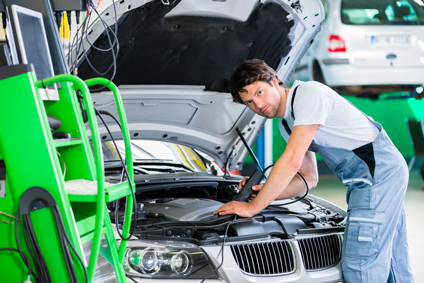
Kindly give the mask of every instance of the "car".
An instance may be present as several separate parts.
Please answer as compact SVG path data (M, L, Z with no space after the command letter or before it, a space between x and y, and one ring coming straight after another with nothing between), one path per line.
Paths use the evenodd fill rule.
M238 196L238 185L243 177L232 174L230 170L241 170L249 151L262 129L266 119L255 114L244 105L234 103L228 89L228 81L234 69L246 59L260 58L277 70L283 82L289 81L290 76L317 33L324 16L322 4L317 0L300 1L282 0L265 1L251 0L229 1L192 0L176 1L144 1L122 1L104 11L104 23L111 27L106 30L102 22L93 23L84 34L78 66L78 73L81 78L92 78L98 72L113 80L118 87L124 104L133 152L131 158L124 155L120 126L112 118L117 115L113 93L105 89L93 91L92 96L95 107L103 118L107 127L100 123L99 129L103 145L106 177L109 183L120 182L124 175L120 159L132 158L134 162L136 213L132 239L128 242L124 260L125 274L135 282L297 282L342 282L341 257L346 211L331 203L310 194L274 202L259 214L249 218L212 215L216 209ZM119 230L126 201L109 204L111 218ZM115 23L113 18L117 18L119 50L116 54L99 51L114 43Z
M401 91L419 99L423 96L424 68L424 6L421 1L407 0L371 0L367 1L331 0L322 0L326 16L319 33L297 69L295 77L304 80L315 80L326 84L341 94L354 95L376 99L382 93Z

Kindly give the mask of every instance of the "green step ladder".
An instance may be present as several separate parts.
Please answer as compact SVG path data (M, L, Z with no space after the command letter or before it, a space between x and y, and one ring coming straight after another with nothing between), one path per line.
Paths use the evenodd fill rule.
M124 239L129 236L133 206L133 193L131 187L135 189L132 158L126 158L126 165L129 177L121 183L113 184L105 182L105 176L100 136L95 112L88 87L99 85L109 88L115 96L125 147L125 156L131 156L130 138L123 103L117 88L113 83L103 78L95 78L84 81L72 75L60 75L37 82L32 67L27 65L17 65L0 68L0 161L4 161L6 173L4 185L4 196L0 195L0 214L16 215L21 195L30 187L37 186L46 189L54 198L59 208L67 234L80 257L84 258L83 245L91 241L91 253L86 266L88 274L88 282L92 282L100 254L110 263L114 270L117 282L127 282L122 263L124 259L127 241L123 239L118 247L106 204L121 198L127 197L127 206L122 233ZM30 213L39 245L45 258L53 282L70 282L55 225L50 211L45 208ZM27 270L18 253L11 251L0 252L0 264L4 270L9 270L0 274L0 282L25 282ZM0 226L0 248L17 248L13 224L3 222ZM48 121L47 114L52 115L62 121L62 125L57 131L64 131L71 134L71 139L61 140L53 140ZM37 89L60 82L59 101L42 101ZM91 145L86 130L77 96L77 91L82 94L91 134ZM78 282L85 282L84 270L76 257L72 257ZM18 233L19 238L23 240L23 233ZM22 249L29 256L28 249Z

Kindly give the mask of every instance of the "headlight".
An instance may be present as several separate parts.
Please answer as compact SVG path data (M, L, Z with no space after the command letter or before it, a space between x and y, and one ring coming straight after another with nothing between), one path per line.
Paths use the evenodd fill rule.
M181 251L171 257L171 270L177 274L185 274L189 272L191 267L191 262L189 256L190 256L188 252L186 251Z
M160 252L153 248L147 248L140 252L139 251L135 251L130 254L130 263L139 267L139 268L143 274L153 275L159 272L160 271L160 267L162 260L162 255Z
M149 243L138 241L129 241L127 247L124 263L124 269L128 275L133 276L152 278L172 279L175 278L203 279L213 271L213 267L205 253L196 245L190 243L174 242L155 242ZM212 274L209 278L217 278L216 274Z

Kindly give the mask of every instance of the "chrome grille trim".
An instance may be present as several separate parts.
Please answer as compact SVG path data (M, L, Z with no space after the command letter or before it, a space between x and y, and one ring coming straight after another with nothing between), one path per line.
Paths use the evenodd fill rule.
M231 245L231 250L236 262L241 270L246 273L252 275L281 275L294 272L296 267L293 247L291 241L281 241L254 243Z
M339 262L341 257L342 243L342 236L339 234L334 234L330 235L322 236L310 238L298 239L298 241L303 261L306 270L316 270L321 269L328 268L335 265Z

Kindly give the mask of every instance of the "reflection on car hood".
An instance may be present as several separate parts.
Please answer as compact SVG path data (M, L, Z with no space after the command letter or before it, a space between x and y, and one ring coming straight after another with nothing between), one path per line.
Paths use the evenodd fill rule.
M279 78L286 83L319 29L324 16L322 5L319 0L297 1L284 0L272 1L245 0L229 1L194 0L170 1L170 5L164 5L162 1L139 1L117 3L119 52L116 59L116 76L112 79L119 87L125 106L132 138L171 141L201 149L215 159L222 166L239 170L247 154L235 130L239 128L251 146L262 129L265 119L254 114L244 106L233 103L229 92L229 79L234 69L246 59L261 58L277 71ZM79 64L79 75L83 78L98 77L97 73L90 68L90 63L96 66L97 71L105 73L104 77L111 78L113 70L107 71L113 62L111 52L101 52L96 49L91 50L86 41L87 57L83 56ZM100 22L91 25L87 41L103 47L108 45L108 36ZM112 95L106 91L93 96L97 108L116 113ZM103 12L107 23L113 25L114 10L112 6Z

